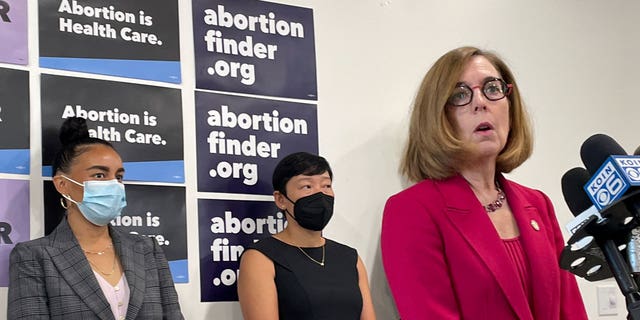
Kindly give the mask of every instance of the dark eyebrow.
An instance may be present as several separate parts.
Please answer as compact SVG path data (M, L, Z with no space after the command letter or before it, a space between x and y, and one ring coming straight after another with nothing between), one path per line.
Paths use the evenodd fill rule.
M308 175L302 175L302 177L298 178L297 181L300 182L305 182L313 180L313 177ZM322 181L323 180L333 180L328 176L324 176L321 174L320 173Z
M92 170L100 170L105 172L109 172L109 168L105 166L95 165L96 166L92 166L88 168L87 167L87 171ZM124 173L125 169L123 168L118 168L116 171L116 173Z

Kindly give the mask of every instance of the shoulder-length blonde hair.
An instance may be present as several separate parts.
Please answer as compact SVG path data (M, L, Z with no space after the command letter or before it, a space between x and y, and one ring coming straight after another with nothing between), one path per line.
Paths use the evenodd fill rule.
M512 91L508 98L510 106L509 111L510 129L506 145L497 157L496 168L498 172L510 172L521 164L531 155L533 142L530 121L520 95L518 86L512 73L506 64L495 53L484 51L474 47L461 47L448 52L437 60L424 77L415 99L411 116L408 140L400 168L401 172L414 182L424 179L443 179L456 174L458 165L463 159L465 152L462 141L456 138L453 126L446 116L446 107L447 101L464 70L467 63L473 56L483 56L496 68L505 82L513 85Z

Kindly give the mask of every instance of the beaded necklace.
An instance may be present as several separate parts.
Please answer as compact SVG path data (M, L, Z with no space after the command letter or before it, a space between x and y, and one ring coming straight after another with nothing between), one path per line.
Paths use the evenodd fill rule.
M497 181L496 182L496 190L498 191L498 195L496 200L486 205L484 205L484 209L489 213L493 213L494 212L502 207L506 198L505 194L500 187Z

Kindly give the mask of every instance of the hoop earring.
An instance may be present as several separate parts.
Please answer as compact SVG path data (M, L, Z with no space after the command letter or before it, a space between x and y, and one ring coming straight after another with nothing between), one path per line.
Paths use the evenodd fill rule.
M61 206L65 209L68 209L68 205L66 203L64 198L62 197L60 198L60 202Z

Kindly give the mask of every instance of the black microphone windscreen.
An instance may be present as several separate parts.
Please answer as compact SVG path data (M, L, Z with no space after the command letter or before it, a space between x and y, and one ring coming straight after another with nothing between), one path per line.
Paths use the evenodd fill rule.
M589 208L592 204L583 187L590 179L590 175L585 168L577 167L569 170L562 177L561 182L564 199L573 215L576 216Z
M596 173L599 168L610 155L627 155L626 151L612 138L604 134L595 134L590 137L582 144L580 152L581 158L585 166L588 173L592 175Z

